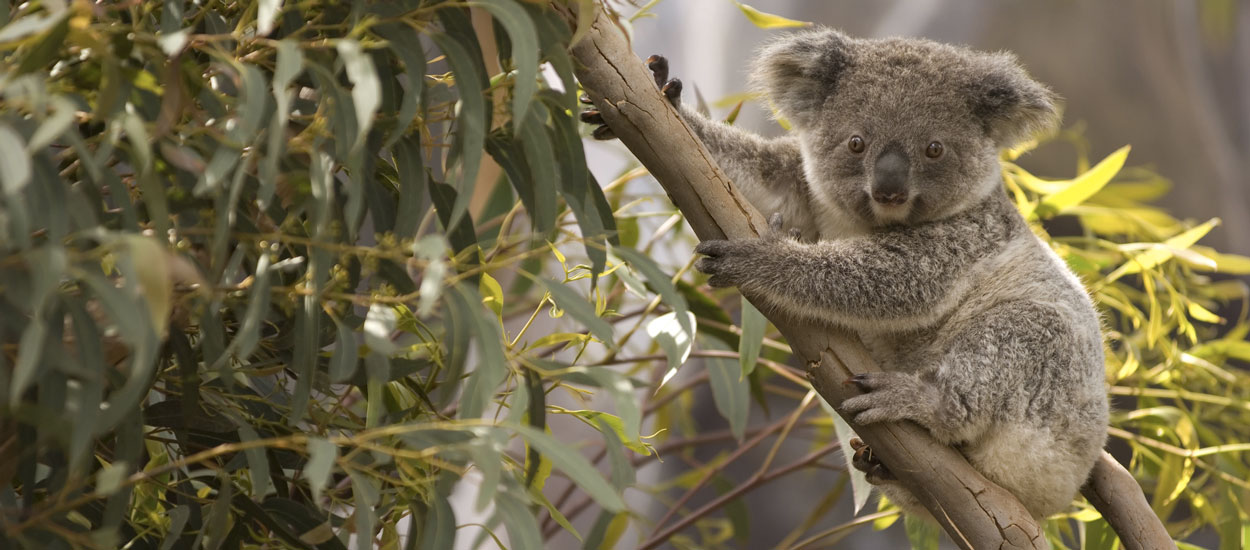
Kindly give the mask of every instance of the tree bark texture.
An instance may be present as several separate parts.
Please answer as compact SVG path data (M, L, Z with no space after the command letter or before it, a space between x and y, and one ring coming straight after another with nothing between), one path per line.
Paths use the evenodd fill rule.
M615 134L661 184L700 239L755 238L768 227L763 216L737 192L703 144L654 85L652 75L633 52L624 35L608 15L599 9L589 33L572 48L578 80ZM922 428L910 422L859 425L843 413L848 423L890 470L928 510L961 549L1040 549L1048 547L1041 529L1015 497L976 472L959 452L936 441ZM809 365L809 377L815 390L837 410L842 401L861 392L846 381L853 374L880 370L857 337L851 332L768 313L769 318L787 340L796 354ZM1104 463L1112 460L1108 455L1097 471L1107 474L1107 492L1095 491L1114 507L1119 503L1119 492L1131 488L1145 504L1135 481L1125 470L1111 471ZM1149 508L1127 510L1120 516L1140 520L1158 521ZM577 19L574 7L555 1L552 5L573 24ZM1134 546L1125 541L1128 548L1160 548L1165 546ZM1129 534L1113 524L1122 537ZM1131 532L1148 533L1144 527Z

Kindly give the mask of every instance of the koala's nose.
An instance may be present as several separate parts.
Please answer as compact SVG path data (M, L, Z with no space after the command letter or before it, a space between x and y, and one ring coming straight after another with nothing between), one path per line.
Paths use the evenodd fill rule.
M900 205L908 200L907 184L910 165L907 155L899 150L890 148L883 152L875 162L871 196L876 202L889 205Z

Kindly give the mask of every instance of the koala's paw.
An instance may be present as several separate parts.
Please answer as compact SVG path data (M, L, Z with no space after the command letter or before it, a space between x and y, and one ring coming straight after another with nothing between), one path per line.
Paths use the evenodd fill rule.
M935 413L935 388L909 373L893 372L873 372L852 376L846 383L856 385L865 394L847 399L841 404L840 409L854 415L855 422L862 424L895 421L907 419L922 420Z
M669 69L667 58L659 55L652 55L646 61L648 67L651 71L656 84L673 107L680 107L680 98L682 90L682 82L678 79L668 79ZM578 98L583 104L592 105L591 107L581 113L580 118L584 123L596 125L591 136L598 140L614 140L616 136L606 124L600 111L594 108L592 102L588 96L583 95Z
M695 268L709 276L708 283L714 287L740 286L753 274L760 273L762 269L761 265L767 252L762 239L741 239L737 240L709 240L701 242L695 249L696 253L706 256L695 263Z
M853 438L848 442L854 452L852 456L852 466L864 473L867 481L872 484L876 485L895 480L895 476L890 471L876 456L868 445L858 438Z

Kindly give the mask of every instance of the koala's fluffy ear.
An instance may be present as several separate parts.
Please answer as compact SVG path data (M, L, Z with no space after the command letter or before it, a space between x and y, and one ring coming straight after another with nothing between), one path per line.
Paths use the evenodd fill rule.
M1055 127L1059 120L1057 97L1051 90L1031 78L1011 54L994 54L987 59L988 66L985 74L976 75L967 85L972 113L981 120L987 134L999 147L1010 147Z
M782 115L800 124L804 115L815 114L825 99L835 92L839 78L852 65L852 40L834 29L819 28L786 35L765 46L756 57L752 70L752 80L756 88L764 92L773 102Z

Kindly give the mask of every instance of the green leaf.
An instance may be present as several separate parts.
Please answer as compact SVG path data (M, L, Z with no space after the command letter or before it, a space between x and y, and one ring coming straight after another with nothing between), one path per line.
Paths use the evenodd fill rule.
M519 141L532 175L530 181L533 185L534 206L535 210L530 212L533 219L533 226L538 232L545 233L554 229L556 221L557 191L560 185L556 168L556 156L548 133L544 125L547 117L547 109L540 104L535 104L527 118L520 121L512 121L516 127L516 139Z
M257 23L257 35L262 36L266 36L270 34L274 28L277 18L282 6L282 0L261 0L258 2Z
M710 358L705 362L709 373L709 381L715 405L722 417L726 419L735 438L739 441L743 441L750 408L750 393L748 379L741 374L741 370L730 359ZM714 348L720 347L712 344L717 341L704 338L705 343Z
M329 441L320 437L309 437L307 444L307 452L309 452L309 459L304 466L304 471L302 475L309 483L309 487L312 491L312 501L321 502L321 491L325 491L325 486L330 480L330 471L334 465L335 460L339 457L339 448Z
M370 306L363 327L366 345L374 352L386 355L394 354L400 348L391 340L392 334L396 331L397 315L393 308L385 304L375 303Z
M1110 182L1122 168L1131 147L1126 145L1111 154L1089 170L1074 179L1071 184L1059 191L1044 197L1033 212L1036 217L1047 218L1063 212L1067 209L1083 202L1095 194Z
M824 399L818 400L832 420L836 436L839 442L839 447L845 462L845 471L849 474L852 485L852 490L854 509L854 513L858 514L863 508L871 494L872 486L867 482L865 473L855 468L852 462L854 451L850 444L851 439L857 436L850 426L834 410Z
M741 326L742 332L739 342L739 353L741 377L745 378L754 371L762 345L767 321L761 312L743 296L741 302Z
M275 491L269 471L269 463L264 447L251 447L244 450L248 465L248 473L251 479L251 496L262 497ZM238 433L242 442L253 442L260 439L254 428L245 422L238 421Z
M624 452L625 446L614 428L601 416L596 421L596 425L603 437L605 448L609 461L612 485L620 492L636 483L635 470Z
M417 547L422 549L453 548L456 534L456 521L453 510L445 495L440 492L431 492L428 503L429 508L426 514L423 527L420 532L421 544ZM416 533L409 536L415 537Z
M535 515L529 510L527 499L521 499L510 490L501 493L495 501L496 512L507 530L510 542L514 548L531 548L535 549L544 548L545 546Z
M410 27L398 24L382 24L372 29L388 41L391 49L404 65L403 75L407 80L401 105L396 117L396 129L387 139L384 145L388 149L397 141L408 134L409 127L416 118L425 90L426 57L418 33Z
M328 373L331 383L341 383L351 378L357 369L359 353L358 346L354 333L340 319L332 316L337 332L337 340L329 362Z
M904 518L905 531L912 550L937 550L939 547L941 531L936 524L910 514L906 514Z
M169 528L164 534L163 541L158 550L170 550L179 539L186 526L191 514L191 508L185 504L180 504L168 510L166 513L170 520Z
M811 22L806 22L794 20L775 15L762 12L750 6L736 0L733 0L735 4L751 22L759 28L766 29L796 27L810 26Z
M12 127L0 121L0 187L6 195L15 195L23 189L30 181L32 177L32 169L29 154L22 138Z
M647 282L656 293L660 295L662 302L670 307L676 315L676 319L682 330L692 338L695 330L693 315L689 315L689 310L686 300L678 291L672 282L670 277L664 273L654 261L633 249L613 246L609 250L618 256L642 273Z
M567 286L544 278L539 277L535 280L550 293L553 301L562 309L570 314L585 326L598 339L609 347L615 347L613 327L606 321L597 315L592 304Z
M70 128L74 121L77 113L77 106L69 100L60 96L54 96L49 101L52 112L43 122L31 137L27 145L28 154L33 155L37 154L53 142L58 139Z
M512 117L517 120L525 119L530 104L537 88L539 64L539 43L534 24L528 14L516 3L510 0L478 0L466 3L472 7L478 7L488 12L507 30L512 46L512 52L515 69L514 85L512 89Z
M661 381L661 386L666 383L676 374L679 367L685 363L689 356L694 338L694 332L693 328L688 332L682 325L694 327L696 322L695 316L687 311L684 316L675 312L670 312L655 318L646 325L646 332L651 338L660 345L667 358L667 369ZM686 322L680 321L684 317Z
M402 239L415 237L419 221L427 208L424 198L427 193L427 176L421 153L419 135L413 135L399 140L392 149L392 153L398 175L399 185L398 193L399 199L396 211L396 222L394 230L396 236ZM440 244L439 250L440 256L442 251Z
M118 491L128 475L129 465L124 461L117 461L106 465L97 472L96 479L95 494L102 497L110 495Z
M1151 269L1174 257L1177 250L1189 248L1221 222L1216 217L1206 222L1171 238L1160 244L1151 246L1148 250L1131 258L1107 276L1104 281L1108 283L1116 280L1125 275L1137 273Z
M234 356L245 363L255 350L259 342L261 329L265 316L268 312L270 300L270 284L269 269L271 261L268 251L262 251L259 255L254 273L254 279L246 311L235 339L230 346L234 348Z
M295 95L295 91L287 89L296 77L303 72L303 53L296 41L285 39L276 44L277 57L272 86L272 91L276 104L272 121L268 130L266 154L260 161L259 182L260 186L257 192L257 203L263 209L267 208L276 188L280 161L283 157L286 140L286 132L290 114L290 105ZM282 0L271 0L280 6Z
M502 345L502 336L499 325L492 319L483 314L480 298L472 287L468 287L466 283L460 283L448 293L448 302L453 314L466 318L474 330L474 337L479 353L479 360L476 367L465 384L458 414L460 418L479 418L498 390L498 387L509 373L509 368Z
M511 428L517 431L530 445L535 447L558 468L567 474L569 478L605 509L615 512L625 510L625 504L620 495L581 454L547 434L526 426L518 425Z
M484 147L488 122L486 101L483 97L484 77L478 71L477 67L481 62L479 56L476 62L456 39L446 34L436 33L430 36L446 56L455 76L460 99L460 109L456 121L455 150L459 152L458 162L459 172L455 187L459 195L448 215L448 225L455 225L467 209L472 188L475 183Z
M59 13L38 13L26 15L9 22L0 31L0 44L6 45L46 31L62 21L68 13L64 10Z
M358 550L374 550L374 532L378 521L376 505L379 501L380 495L375 480L354 469L349 469L348 472L351 479L352 491L354 499L353 514L356 520L356 546Z
M381 101L380 83L372 59L362 49L359 42L349 39L336 42L336 48L343 61L348 78L352 84L351 94L357 122L357 133L351 149L356 150L363 146L373 120Z

